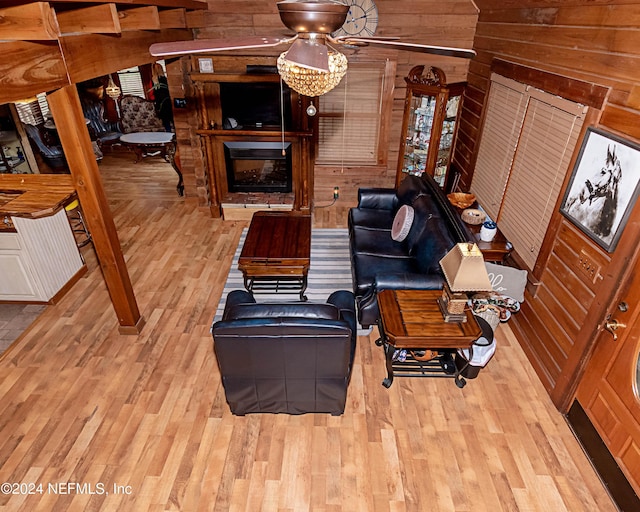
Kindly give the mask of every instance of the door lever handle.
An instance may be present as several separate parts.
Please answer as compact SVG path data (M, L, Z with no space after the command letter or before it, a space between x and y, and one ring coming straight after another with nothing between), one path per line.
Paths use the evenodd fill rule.
M618 336L616 332L618 329L622 329L626 328L626 324L620 323L617 320L613 319L607 319L604 326L606 330L612 334L613 335L613 339L615 342L618 338Z

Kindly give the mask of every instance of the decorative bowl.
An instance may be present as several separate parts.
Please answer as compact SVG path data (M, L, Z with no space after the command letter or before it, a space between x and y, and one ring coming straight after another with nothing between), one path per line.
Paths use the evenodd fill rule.
M474 203L476 198L474 194L457 192L448 194L447 197L452 205L461 208L468 208Z
M486 218L486 214L482 211L478 209L470 209L468 208L463 211L461 215L462 220L468 224L473 225L479 225L483 223Z

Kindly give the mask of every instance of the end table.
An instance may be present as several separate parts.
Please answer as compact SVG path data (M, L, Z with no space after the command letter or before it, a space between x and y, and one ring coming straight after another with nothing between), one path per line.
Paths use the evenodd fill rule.
M383 290L377 295L380 312L379 325L380 337L375 344L383 347L386 361L387 375L382 384L389 389L395 377L445 377L454 378L457 386L461 389L466 383L455 366L453 356L458 349L472 349L473 342L481 336L481 328L470 310L465 311L467 322L445 322L436 299L441 296L441 290ZM412 352L430 350L439 354L427 362L413 357ZM403 350L408 354L405 360L401 360L393 355Z

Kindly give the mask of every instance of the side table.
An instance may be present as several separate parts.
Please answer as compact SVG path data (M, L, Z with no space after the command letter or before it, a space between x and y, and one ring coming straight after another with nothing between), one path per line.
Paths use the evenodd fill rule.
M380 312L379 325L380 337L375 343L384 348L387 372L387 376L381 384L389 389L395 377L453 377L457 386L462 388L466 383L453 362L453 356L458 349L472 349L473 342L481 336L482 331L472 312L466 309L467 322L445 322L437 302L442 293L440 290L383 290L377 295ZM428 362L415 358L410 353L423 350L430 350L439 354ZM408 355L404 361L394 358L395 353L405 349Z
M485 260L489 262L501 263L507 260L513 250L512 245L498 227L496 235L491 242L486 242L481 240L480 235L481 225L474 225L463 222L470 233L474 236L475 242L482 253ZM460 218L464 209L453 206ZM471 208L479 208L479 204L475 203Z
M143 157L157 154L170 164L179 177L178 183L176 187L179 195L182 196L184 192L183 177L180 169L176 161L176 147L175 134L171 132L132 132L121 136L120 141L128 147L132 149L136 155L136 159L135 164L141 161Z
M513 249L512 245L498 228L496 235L491 242L481 241L480 234L481 225L467 225L467 226L476 239L476 243L483 255L485 261L500 263L506 261Z

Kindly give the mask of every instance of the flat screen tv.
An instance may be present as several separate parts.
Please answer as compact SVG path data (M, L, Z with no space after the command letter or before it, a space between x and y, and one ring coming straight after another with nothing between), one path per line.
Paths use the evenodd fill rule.
M285 126L287 130L291 128L291 107L290 103L291 93L290 88L283 83L282 96L279 82L272 82L230 83L224 82L220 84L220 96L223 120L223 128L247 129L251 130L257 128L272 128L279 129L281 125L281 99L283 107Z

